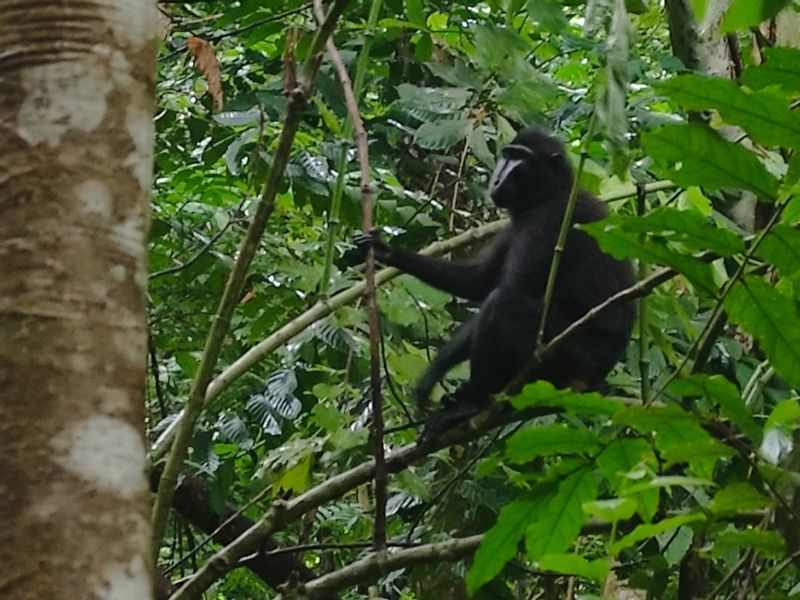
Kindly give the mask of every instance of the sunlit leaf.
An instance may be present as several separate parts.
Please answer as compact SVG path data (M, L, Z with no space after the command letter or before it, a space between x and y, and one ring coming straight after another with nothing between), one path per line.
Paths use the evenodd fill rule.
M613 544L612 550L616 554L646 539L654 537L659 534L668 531L672 531L683 525L694 522L704 521L707 518L702 514L691 514L681 515L665 519L653 524L645 524L637 526L632 532Z
M568 549L579 533L585 517L582 508L583 504L597 498L597 483L593 469L586 468L578 470L558 483L557 493L541 505L525 534L526 547L529 558L535 560L546 554L561 553Z
M774 16L782 9L789 4L791 0L732 0L727 11L720 27L721 33L727 33L739 30L747 29L758 25L764 21Z
M708 109L716 109L727 123L741 126L756 141L764 145L800 147L800 115L790 109L788 99L768 91L752 92L748 93L729 79L692 74L679 76L657 86L657 89L667 94L686 109L696 111Z
M516 555L518 545L524 534L527 526L536 516L540 505L540 499L521 499L513 502L502 509L494 526L486 532L478 549L466 578L467 587L470 594L495 577L500 571L507 561Z
M778 183L775 177L767 171L755 155L740 145L725 140L709 127L698 124L676 125L667 125L643 135L643 142L648 153L655 160L660 171L677 183L684 186L697 185L709 190L729 187L753 191L762 201L773 201L777 195Z
M726 487L718 491L712 499L710 505L711 510L717 517L725 517L737 514L748 513L773 506L774 502L760 493L747 482L737 482Z
M799 316L797 303L793 298L770 286L760 278L752 276L746 278L735 285L725 299L724 306L731 320L741 325L750 333L754 335L768 355L776 371L794 387L800 387L800 330L797 326Z
M541 570L581 577L597 581L602 581L607 576L611 566L610 562L606 559L597 559L590 561L576 554L549 554L541 557L538 561L538 565Z
M787 91L800 91L800 49L780 47L766 48L762 50L765 60L762 64L749 66L745 71L742 78L742 82L752 88L756 89L771 86L778 86Z
M711 376L698 374L675 380L668 388L670 392L682 397L703 397L720 406L722 414L753 440L757 443L761 438L761 428L745 404L738 389L735 385L720 375Z
M537 457L563 454L592 452L598 448L598 440L589 430L574 428L559 424L534 426L520 431L509 438L506 443L506 455L511 462L520 463L529 461Z

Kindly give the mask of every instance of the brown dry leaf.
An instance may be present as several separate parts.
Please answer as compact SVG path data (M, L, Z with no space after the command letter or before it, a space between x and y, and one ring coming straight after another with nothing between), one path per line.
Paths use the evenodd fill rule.
M216 111L221 111L224 105L223 93L219 65L211 45L206 41L197 37L192 37L187 40L187 47L190 52L195 58L197 70L206 78L209 93L212 97Z

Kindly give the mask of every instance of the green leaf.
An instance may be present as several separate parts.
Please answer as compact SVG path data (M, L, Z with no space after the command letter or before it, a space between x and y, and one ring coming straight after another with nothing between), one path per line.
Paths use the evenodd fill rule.
M720 27L720 31L724 34L740 30L745 30L758 25L764 21L773 17L782 9L789 4L790 0L732 0L723 20Z
M659 534L669 531L673 531L683 525L694 522L705 521L706 517L702 514L694 513L668 518L653 524L645 524L637 526L631 533L623 537L612 546L612 551L615 556L623 550L632 546L646 539L654 537Z
M438 77L448 84L457 88L462 88L464 87L479 90L483 88L483 80L480 74L475 71L462 60L456 59L452 64L433 61L427 62L426 65L436 77Z
M457 116L461 116L472 93L470 89L463 87L420 87L404 83L397 87L399 108L414 117L424 122L436 118Z
M610 562L606 559L597 559L592 561L588 561L584 558L575 554L549 554L542 557L538 560L538 565L541 570L581 577L601 582L606 578L610 570Z
M586 514L600 518L608 522L615 522L632 517L636 511L638 505L636 501L631 498L615 498L613 499L599 500L592 502L588 502L583 505L583 509Z
M739 145L725 140L709 127L698 124L671 124L643 134L643 143L649 155L654 159L659 170L678 184L685 187L696 185L712 190L727 187L750 190L759 196L759 200L775 200L778 188L778 180L769 173L752 152Z
M791 430L797 426L797 422L800 417L800 405L796 398L787 398L777 403L767 419L764 428L766 430L777 428Z
M755 511L773 506L774 502L760 493L747 482L738 482L718 491L712 499L709 506L712 512L718 517L726 517L738 514Z
M298 463L284 471L274 482L272 487L275 492L287 492L292 491L296 494L300 494L306 491L310 487L311 479L311 471L313 460L313 454L308 454L301 459Z
M692 462L696 459L700 459L704 462L710 458L714 459L718 458L736 456L736 451L711 437L707 440L692 442L673 446L660 452L666 461L666 466L668 467L674 464L686 462ZM705 474L710 476L710 472Z
M470 594L499 574L506 562L516 555L518 543L522 538L526 528L531 521L535 519L540 506L541 500L528 498L515 501L509 504L502 509L494 526L486 532L474 558L466 577L467 588Z
M755 337L768 355L775 370L793 387L800 387L800 329L797 325L798 321L797 304L793 298L770 286L758 277L752 276L746 278L735 285L725 299L724 306L731 320L739 324Z
M553 0L528 0L527 5L528 18L535 23L538 23L541 27L554 33L560 33L568 22L561 5Z
M729 455L732 451L714 438L700 426L698 418L674 405L661 407L627 407L614 415L614 422L632 427L643 435L653 435L654 443L661 454L670 464L689 460L693 470L702 477L710 477L716 460L721 456Z
M784 555L786 551L786 543L783 537L775 531L768 531L756 528L743 530L725 530L717 536L712 549L712 556L723 556L729 549L750 548L765 556L777 558Z
M525 536L527 554L534 561L547 554L560 553L568 549L580 532L585 516L582 509L584 503L594 500L597 495L597 484L593 470L586 468L577 471L560 482L556 494L543 503L534 517L536 521L528 527Z
M431 36L427 33L422 33L415 42L414 47L414 54L416 59L420 62L426 62L431 58L433 51L433 42Z
M800 91L800 49L780 47L778 48L767 48L763 50L765 61L760 65L748 67L743 74L742 82L751 88L758 89L770 86L777 86L786 91Z
M426 28L426 23L422 0L405 0L405 13L408 20L422 29Z
M414 138L415 143L426 149L435 150L445 150L462 141L472 132L473 122L471 119L458 119L424 123L415 131Z
M784 277L791 277L800 271L800 231L790 225L782 224L777 224L762 241L756 249L756 255L765 260L777 268Z
M692 210L680 210L669 207L662 207L640 217L618 215L606 221L615 224L623 231L636 235L645 234L656 237L666 242L679 244L691 252L709 251L724 257L732 256L744 250L744 242L740 237L730 230L720 227L712 220Z
M496 162L494 154L490 150L486 141L487 135L484 127L482 126L475 129L469 134L468 141L469 148L475 156L487 167L493 168Z
M634 230L639 226L633 225L637 219L618 215L613 215L606 219L592 223L579 225L579 229L586 231L595 238L603 251L618 259L635 258L649 263L669 266L684 275L695 285L712 295L716 295L717 286L714 281L711 266L707 263L672 249L663 238L648 236L643 239L641 233Z
M761 428L754 418L742 399L737 387L721 375L710 376L697 374L676 380L669 387L670 392L680 397L703 397L720 406L722 414L734 424L753 441L760 442L762 434Z
M607 446L597 459L597 464L601 472L619 496L625 496L630 494L630 487L645 476L649 470L656 471L658 467L658 461L650 446L643 438L617 439ZM648 488L637 493L639 514L646 521L650 521L656 513L659 503L659 493L657 489ZM636 478L631 477L633 470L641 471Z
M686 109L694 111L709 109L716 109L727 123L741 126L757 142L769 146L800 147L800 115L790 109L788 99L772 92L765 91L748 93L729 79L691 74L676 77L657 86L656 89L664 92Z
M506 441L506 456L513 463L523 463L540 456L549 456L560 454L589 453L597 450L598 442L595 436L590 431L559 424L535 426L516 433Z
M584 393L577 393L568 389L558 390L552 384L546 381L538 381L525 386L519 394L510 399L512 406L517 409L522 409L534 406L545 406L564 409L568 414L597 415L611 415L624 406L621 402L609 399L596 392Z

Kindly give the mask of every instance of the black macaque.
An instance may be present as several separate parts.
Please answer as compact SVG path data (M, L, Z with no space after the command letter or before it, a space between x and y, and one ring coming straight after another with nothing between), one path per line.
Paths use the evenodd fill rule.
M470 359L470 379L443 401L443 407L429 417L420 439L421 443L479 412L488 405L491 395L504 389L529 362L533 354L543 306L543 298L556 242L574 177L562 143L537 128L525 128L506 146L489 180L489 194L497 206L507 209L512 222L498 234L492 245L474 260L460 263L424 256L385 243L376 232L355 235L355 243L363 254L373 247L377 261L397 268L451 294L482 303L477 314L458 329L449 342L445 344L415 386L415 401L424 408L435 385L454 365ZM635 282L631 265L604 254L590 235L573 228L569 232L556 281L543 341L547 342L596 305ZM540 365L532 378L579 390L597 389L623 353L629 340L635 314L632 303L615 305L565 342L550 359ZM571 222L588 223L606 217L606 207L588 192L579 193Z

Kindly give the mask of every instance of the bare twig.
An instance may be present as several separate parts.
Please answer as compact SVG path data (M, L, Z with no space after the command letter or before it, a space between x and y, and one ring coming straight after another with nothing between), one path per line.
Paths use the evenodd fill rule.
M372 413L372 439L375 462L375 499L374 546L376 550L384 549L386 542L386 508L388 475L386 469L383 444L384 428L381 387L380 364L380 328L376 297L375 271L376 263L373 248L367 252L365 275L365 304L368 322L370 353L370 380ZM371 195L370 169L368 155L368 140L348 72L331 37L326 41L326 49L335 68L342 87L349 116L355 133L361 180L361 202L363 229L366 234L373 229L373 215ZM322 0L314 0L314 10L319 22L323 22Z

